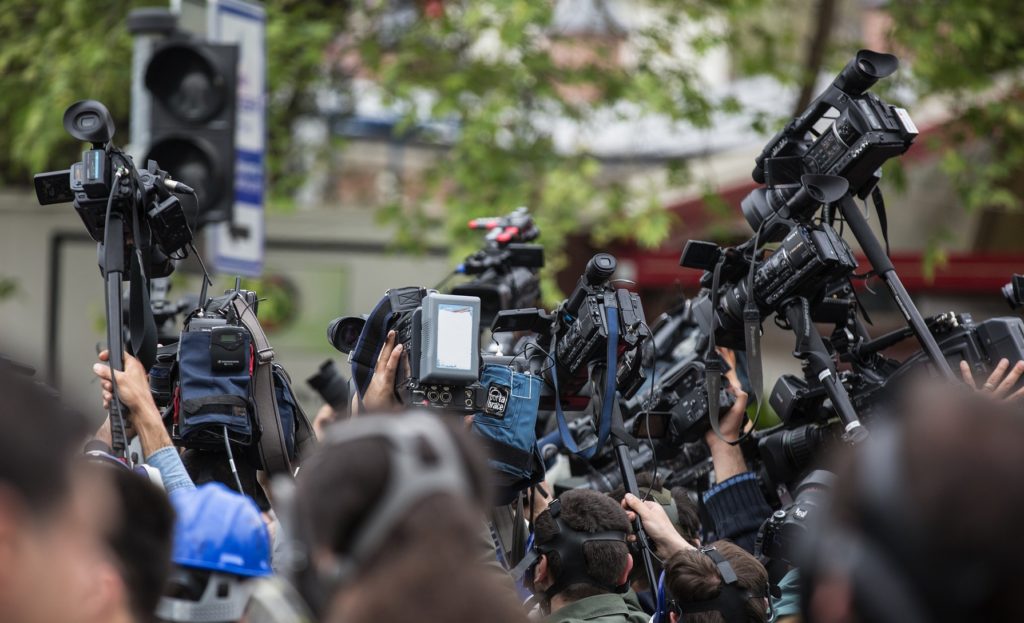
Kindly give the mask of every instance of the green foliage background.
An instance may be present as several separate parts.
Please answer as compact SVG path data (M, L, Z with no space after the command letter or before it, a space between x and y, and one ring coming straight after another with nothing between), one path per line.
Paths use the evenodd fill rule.
M632 37L637 62L626 70L602 61L566 68L552 62L552 3L543 1L478 0L446 1L444 14L396 28L382 9L390 3L298 0L267 0L270 143L267 163L272 198L290 198L303 179L292 140L293 122L313 112L317 88L346 89L350 79L342 63L328 62L348 52L359 53L364 70L378 80L388 100L409 114L404 128L412 127L417 92L432 92L430 109L417 114L458 123L459 135L428 174L429 190L444 203L444 218L438 223L420 205L397 202L380 208L382 217L399 227L398 243L411 243L428 227L442 227L457 257L475 242L462 227L468 218L530 205L540 221L552 274L566 261L561 250L565 236L586 228L597 243L628 238L648 247L660 243L673 223L652 189L633 188L605 179L600 161L585 150L558 154L543 119L557 113L585 125L594 123L596 107L567 99L556 85L589 85L604 106L628 105L698 127L707 126L715 109L736 110L735 101L710 101L690 64L662 62L676 34L695 21L711 18L721 26L696 34L692 44L699 52L720 44L728 45L739 74L769 73L796 85L808 78L802 49L809 35L811 10L829 0L648 0L645 4L661 12ZM909 79L922 95L949 94L963 113L962 122L945 138L943 164L958 184L966 210L994 206L1019 207L1024 190L1017 174L1024 162L1024 113L1020 103L1024 42L1024 4L1014 0L892 0L896 53L912 61ZM123 21L131 8L154 3L148 0L4 0L0 20L0 185L28 185L33 172L66 167L80 150L59 124L65 106L76 99L93 98L105 102L118 121L120 142L127 141L131 46ZM822 64L825 71L837 70L859 45L844 33L833 33ZM992 139L991 157L982 160L963 157L961 144L979 135ZM472 44L484 33L500 41L501 54L477 54ZM997 83L1003 88L982 102L976 96ZM667 163L670 174L685 175L684 163ZM761 119L759 124L768 130L779 120ZM849 11L856 2L833 0Z

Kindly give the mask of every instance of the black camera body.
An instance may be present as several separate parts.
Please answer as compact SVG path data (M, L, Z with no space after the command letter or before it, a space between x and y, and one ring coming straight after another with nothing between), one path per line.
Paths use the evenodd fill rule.
M539 237L540 232L526 208L522 207L505 216L473 219L469 224L470 229L486 231L485 243L482 249L467 257L456 269L456 273L474 276L472 280L452 288L452 294L477 297L481 300L482 322L489 326L500 310L521 309L537 306L540 296L540 285L537 273L544 265L543 247L529 242Z
M104 105L94 100L82 100L68 108L64 116L64 126L74 138L93 143L92 148L83 152L83 159L66 170L42 173L33 176L39 205L71 202L93 240L103 244L108 209L126 218L126 231L136 231L134 244L150 253L149 277L167 277L174 269L168 257L184 250L192 240L192 233L181 203L171 190L192 190L176 182L151 159L145 170L137 170L131 157L110 143L114 130L113 121ZM125 244L126 259L130 248Z
M799 554L799 549L807 540L808 532L813 529L814 522L819 521L818 516L827 509L828 497L835 484L835 475L825 470L814 470L794 489L794 502L784 508L776 511L761 526L756 537L754 553L765 565L769 573L769 579L772 584L776 584L794 563Z
M307 379L307 384L317 392L321 397L337 414L347 414L349 410L349 383L338 371L333 359L328 359L323 362L315 373Z
M712 243L688 240L681 258L681 265L705 270L701 283L707 290L693 305L694 316L705 331L711 331L713 317L718 316L716 337L721 345L738 350L745 349L743 332L744 308L751 296L762 314L767 315L779 311L781 305L794 297L814 297L829 284L852 273L859 265L848 245L827 222L814 225L795 224L776 250L754 266L752 293L746 277L751 267L742 250L733 249L722 250ZM716 261L719 256L726 259L720 274L721 284L718 292L712 292L714 263L708 264L709 259ZM709 252L710 247L717 249L717 254Z
M615 258L609 254L599 253L590 260L575 289L555 313L554 333L557 337L554 354L560 388L564 392L575 393L587 382L589 364L605 360L612 328L608 326L608 309L617 309L618 325L614 328L617 335L616 352L619 359L615 373L619 391L625 397L631 396L643 381L643 367L640 363L639 347L650 335L640 297L624 289L614 289L606 285L617 265Z
M545 375L549 382L556 379L560 398L575 397L588 381L591 365L606 361L613 330L617 337L615 342L616 366L614 372L617 391L624 397L631 397L644 382L643 346L650 334L639 295L624 289L614 289L607 284L617 265L614 257L606 253L599 253L592 257L570 296L551 314L536 308L501 310L492 324L492 333L529 332L535 334L519 340L518 349L527 361L527 366L533 373ZM609 310L613 310L617 320L614 327L608 326Z
M680 361L663 372L656 380L651 391L639 391L629 399L621 402L625 418L635 417L633 434L640 437L660 438L662 445L672 448L688 443L700 441L706 431L710 429L709 406L704 363L694 356ZM723 415L731 409L735 402L733 395L725 389L725 383L719 393L719 415ZM664 424L654 424L650 421L664 420Z

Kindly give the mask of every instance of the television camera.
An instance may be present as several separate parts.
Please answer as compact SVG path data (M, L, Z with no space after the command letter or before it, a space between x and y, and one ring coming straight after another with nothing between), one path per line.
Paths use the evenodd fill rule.
M132 158L111 142L115 129L113 119L104 105L96 100L82 100L71 105L64 113L63 127L74 138L91 144L80 161L65 170L36 174L33 180L40 205L71 202L93 240L98 243L99 266L105 280L107 339L111 368L123 371L122 282L131 281L129 303L131 351L148 369L156 358L157 328L149 296L149 278L169 276L174 269L173 259L181 259L192 242L192 232L177 193L195 194L193 189L175 180L154 161L149 159L144 170L137 169ZM115 454L130 462L124 430L124 414L115 386L110 409L112 448Z

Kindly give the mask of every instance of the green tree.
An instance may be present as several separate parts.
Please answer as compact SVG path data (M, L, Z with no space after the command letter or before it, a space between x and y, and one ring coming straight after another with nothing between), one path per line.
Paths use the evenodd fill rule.
M1021 208L1024 192L1020 172L1024 164L1024 110L1022 103L1024 84L1024 4L1013 0L961 0L933 3L916 0L895 0L889 5L894 22L891 38L894 48L910 61L914 81L922 96L943 95L951 98L958 120L942 138L943 166L955 182L966 209L973 210L990 207ZM963 146L984 136L992 149L986 158L967 157Z
M391 5L363 9L352 17L347 43L396 109L407 111L407 128L423 117L451 121L459 128L453 143L429 172L429 187L443 204L447 238L456 242L452 255L461 255L478 241L464 229L468 218L507 211L519 205L529 206L538 220L547 252L549 277L565 264L562 241L570 234L588 231L597 243L626 238L650 247L660 243L672 223L654 189L638 189L606 176L600 160L584 147L568 151L557 150L550 126L552 117L568 118L585 128L598 123L602 112L630 107L633 115L658 114L693 127L706 127L717 107L734 107L732 101L711 101L691 65L672 58L675 40L687 24L710 18L733 19L761 2L737 0L727 2L685 1L646 3L658 13L627 37L633 60L621 64L615 60L620 40L615 35L565 36L553 27L553 2L478 1L434 3L435 10L398 26ZM409 240L431 223L422 203L396 202L383 212ZM692 40L693 48L703 50L725 40L727 33L709 29ZM574 63L557 61L566 48L577 52ZM592 93L590 98L578 98L580 88Z
M61 123L63 112L70 103L85 98L101 100L114 116L118 131L114 141L127 144L130 101L131 39L126 27L127 14L135 8L162 4L157 0L4 0L0 21L0 117L5 132L0 132L0 184L28 186L34 172L63 168L80 156L81 146L65 133ZM325 49L338 32L344 31L348 3L336 0L270 0L264 3L269 18L267 27L269 99L268 110L270 142L268 165L270 180L283 182L277 192L288 192L291 131L293 120L312 111L312 90L330 77L324 59Z

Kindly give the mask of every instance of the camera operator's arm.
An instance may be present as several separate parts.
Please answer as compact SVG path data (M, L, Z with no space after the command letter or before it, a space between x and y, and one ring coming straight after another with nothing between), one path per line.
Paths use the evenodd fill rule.
M681 551L695 548L680 535L662 505L654 501L644 501L626 492L621 505L627 512L627 516L632 523L638 516L644 530L655 547L658 557L664 560ZM629 540L635 540L635 536L630 535Z
M997 399L1016 400L1024 397L1024 386L1011 394L1011 391L1024 373L1024 361L1018 361L1011 368L1009 360L1002 358L980 389L978 388L972 374L970 364L966 361L961 361L960 366L963 379L971 387L988 394Z
M126 409L126 416L139 437L146 463L156 467L161 473L165 488L169 492L181 488L195 488L165 428L158 408L153 400L146 371L139 360L125 353L125 371L116 371L118 395ZM105 408L107 409L114 393L110 375L111 369L106 363L98 363L93 365L93 371L101 380ZM100 362L106 362L109 358L108 350L99 354Z
M752 553L758 528L772 512L759 486L755 474L748 471L741 448L719 438L713 431L709 431L705 438L711 453L717 483L703 495L703 500L706 508L713 521L717 538L728 539ZM747 394L743 391L735 371L736 365L735 353L727 349L720 349L731 369L726 375L736 399L732 408L721 418L720 427L723 437L731 442L737 440L741 432L747 401Z
M362 407L368 412L392 411L400 405L395 393L395 380L404 350L403 344L396 344L397 338L396 332L392 330L388 333L386 341L379 354L374 373L362 399Z

